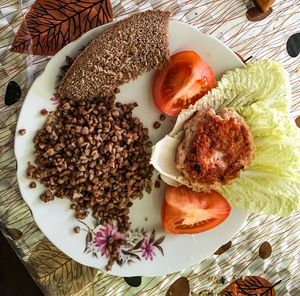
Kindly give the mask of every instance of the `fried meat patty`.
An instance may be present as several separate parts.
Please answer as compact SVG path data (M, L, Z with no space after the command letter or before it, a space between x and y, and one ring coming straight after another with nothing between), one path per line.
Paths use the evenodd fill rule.
M255 156L256 149L251 131L244 118L230 108L224 108L217 115L212 108L197 111L184 125L184 137L178 148L176 156L176 167L196 190L207 192L223 185L232 183L235 178L239 177L241 170L245 170L251 163Z

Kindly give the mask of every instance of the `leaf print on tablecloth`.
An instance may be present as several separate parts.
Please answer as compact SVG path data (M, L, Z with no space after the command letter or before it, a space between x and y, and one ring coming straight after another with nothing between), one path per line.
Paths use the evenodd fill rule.
M246 276L238 279L233 282L218 294L220 296L237 296L242 295L247 296L276 296L275 292L274 287L280 283L281 281L278 282L272 285L272 284L265 279L261 277L255 276Z
M16 35L11 48L13 52L41 55L53 55L67 44L76 39L89 30L98 26L112 21L113 17L111 4L109 0L37 0L31 8L20 27Z
M55 247L47 238L43 238L37 246L33 249L26 265L35 273L37 279L47 291L49 295L62 296L74 295L93 280L97 273L97 269L85 266L78 263L67 256Z
M22 231L18 230L20 229L12 228L7 228L5 229L7 233L10 237L11 239L15 241L21 238L23 234Z

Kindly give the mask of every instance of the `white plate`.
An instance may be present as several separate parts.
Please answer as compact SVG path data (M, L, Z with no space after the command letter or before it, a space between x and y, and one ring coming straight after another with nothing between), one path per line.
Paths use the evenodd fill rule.
M41 76L37 78L30 89L22 107L17 126L17 130L26 129L26 135L21 136L16 132L15 143L15 153L18 165L17 174L21 194L32 211L36 223L50 241L66 254L75 260L85 265L103 269L107 261L103 256L94 257L91 253L84 252L87 232L83 231L88 228L81 224L73 217L74 213L70 208L70 202L66 199L57 199L46 204L40 200L39 195L46 189L39 183L36 189L29 189L30 180L26 178L27 161L33 162L33 156L34 146L32 141L36 131L42 127L46 117L40 115L40 109L55 110L56 106L50 99L55 91L56 78L59 73L59 67L65 64L66 55L73 57L77 55L79 50L111 25L107 24L89 31L83 36L65 47L50 60ZM151 195L146 194L142 200L136 200L131 210L130 217L132 224L132 229L143 227L148 233L148 238L154 228L156 232L156 239L165 234L165 239L160 245L164 251L164 257L158 248L154 247L155 255L152 260L143 258L140 248L134 251L142 260L133 259L133 263L121 266L114 264L111 274L122 276L156 276L178 271L203 260L213 254L220 246L228 241L237 233L244 223L248 213L239 207L232 206L232 210L229 217L219 226L209 231L195 235L172 235L165 233L162 227L160 216L160 209L164 194L165 187L164 183L159 189L153 188ZM169 41L172 54L184 50L194 50L210 65L218 81L225 71L244 66L238 57L228 48L218 40L202 33L189 25L175 21L170 21L169 30ZM122 102L138 101L139 107L135 110L134 115L138 116L149 129L150 139L155 143L163 137L172 129L175 119L168 117L159 129L153 129L152 124L158 120L161 113L154 106L151 94L151 85L154 72L144 74L137 79L121 87L117 99ZM73 233L73 228L79 224L83 230L78 234ZM92 228L92 219L88 218L85 222ZM93 247L92 241L88 247ZM153 180L157 179L156 173Z

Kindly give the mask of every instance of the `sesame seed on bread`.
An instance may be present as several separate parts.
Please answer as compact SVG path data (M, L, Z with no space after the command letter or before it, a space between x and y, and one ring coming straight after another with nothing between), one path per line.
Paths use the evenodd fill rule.
M83 100L112 95L119 86L137 78L137 77L145 72L160 68L169 61L170 56L168 38L168 25L171 14L169 11L155 10L149 10L149 11L138 13L131 16L116 23L88 45L85 49L76 59L63 78L58 89L58 93L61 98L68 98L76 100Z

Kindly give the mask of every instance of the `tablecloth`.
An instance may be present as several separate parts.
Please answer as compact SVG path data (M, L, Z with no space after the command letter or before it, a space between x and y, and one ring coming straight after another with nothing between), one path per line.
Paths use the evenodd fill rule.
M245 275L261 276L273 283L281 281L275 288L277 295L295 296L300 295L300 213L297 212L288 217L267 216L260 213L250 214L245 225L233 239L223 249L223 253L211 256L202 262L179 272L163 276L151 278L143 277L140 287L131 287L125 283L123 278L109 275L102 271L81 265L65 255L49 242L36 225L29 209L20 194L16 178L16 163L13 150L14 137L17 118L27 91L35 78L42 72L50 57L17 54L9 51L14 37L26 13L34 1L28 0L1 0L0 5L0 76L1 80L0 99L0 227L19 257L24 263L33 278L41 288L45 295L71 295L76 296L99 295L165 295L171 284L180 277L186 277L189 283L191 294L197 295L206 290L216 294L235 278ZM236 0L160 0L125 0L111 2L115 19L120 19L136 12L154 8L167 9L173 12L173 18L191 24L203 32L216 37L245 59L252 56L252 60L268 58L281 62L289 73L292 89L293 103L291 112L295 120L300 112L300 57L290 57L286 49L286 44L289 37L300 30L300 2L296 0L277 0L273 5L273 12L266 18L258 22L249 22L246 17L248 1ZM12 80L16 81L22 89L22 96L16 104L9 106L4 105L4 97L7 83ZM262 242L268 242L272 249L271 255L264 260L259 252ZM211 281L211 277L223 277L223 283Z

